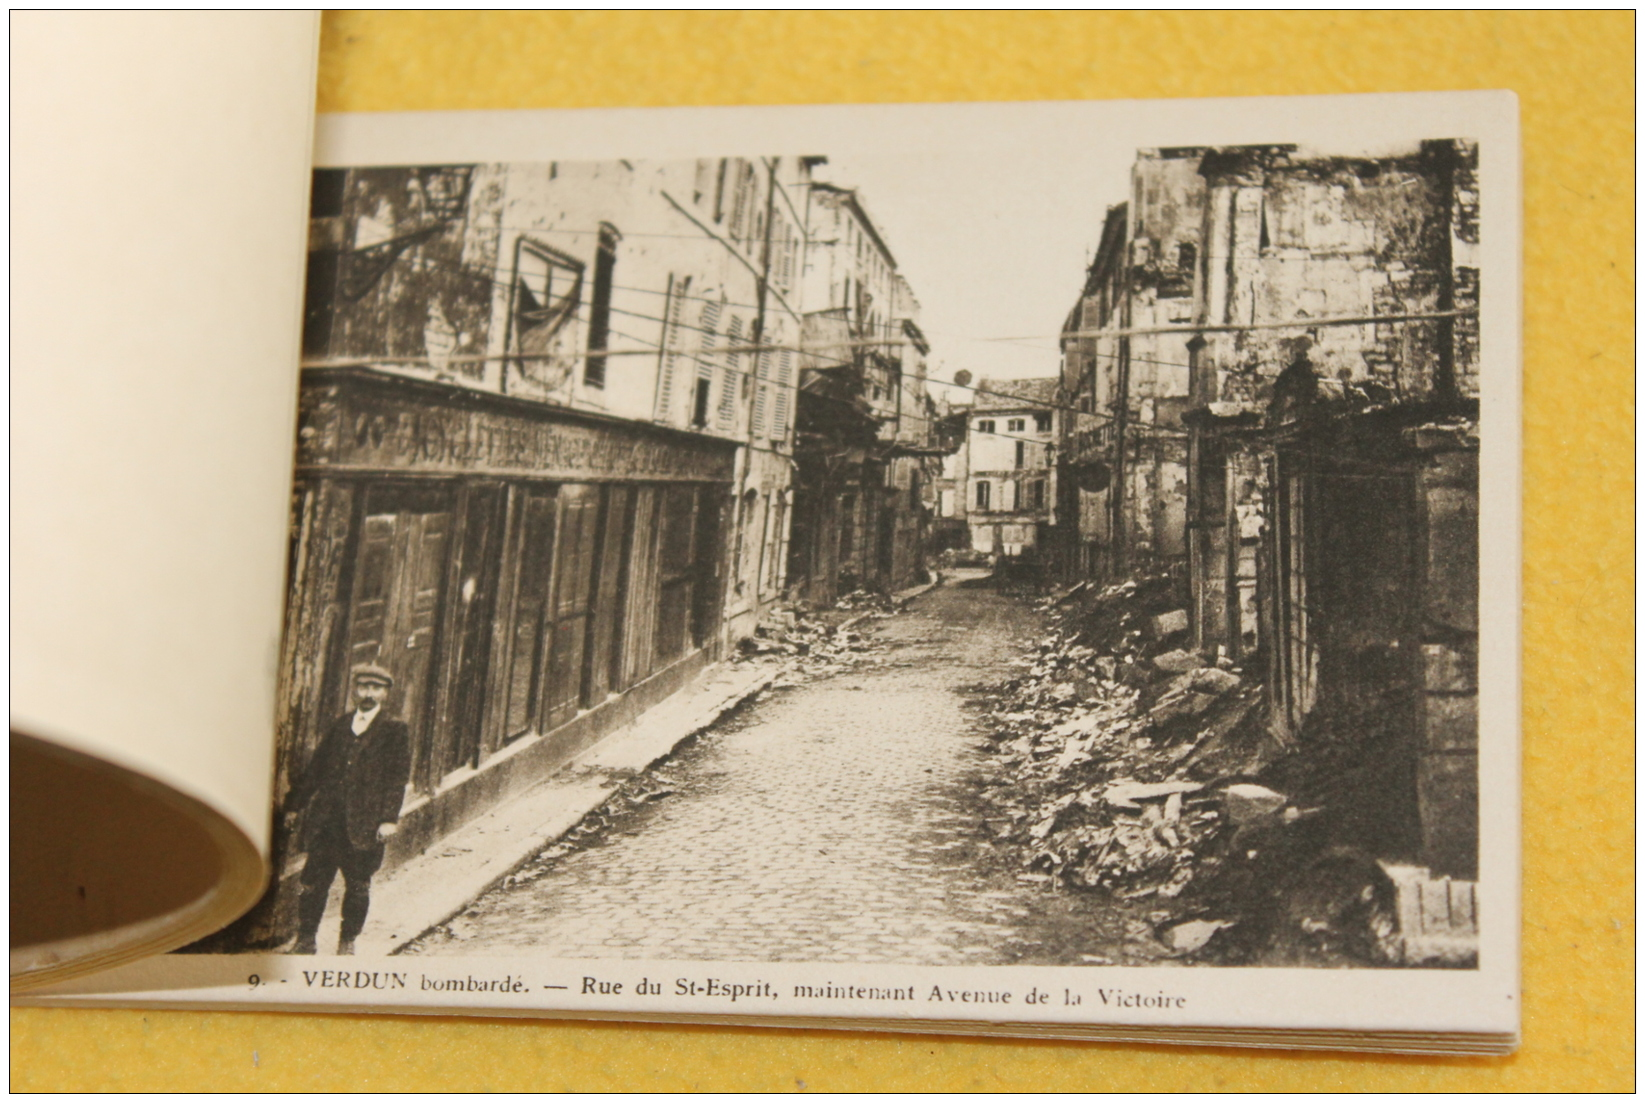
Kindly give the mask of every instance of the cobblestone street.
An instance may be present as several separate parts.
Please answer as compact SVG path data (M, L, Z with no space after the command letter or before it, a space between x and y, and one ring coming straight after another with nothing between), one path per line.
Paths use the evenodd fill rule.
M968 789L983 757L974 748L979 735L964 707L966 687L1001 679L1042 624L1024 604L964 580L943 585L915 602L911 611L865 625L882 644L883 665L777 691L689 743L657 770L677 791L624 816L592 841L549 849L516 877L529 879L485 894L463 913L410 947L411 952L452 954L527 948L545 956L670 959L803 960L944 964L1080 961L1078 950L1108 950L1090 936L1125 931L1119 917L1085 898L1020 881L985 841Z

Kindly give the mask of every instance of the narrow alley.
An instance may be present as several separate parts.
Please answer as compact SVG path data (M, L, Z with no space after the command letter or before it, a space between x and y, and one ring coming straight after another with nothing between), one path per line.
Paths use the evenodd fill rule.
M458 916L413 944L407 952L445 954L528 949L544 957L843 961L936 964L1130 963L1158 959L1161 950L1104 897L1019 880L1020 866L987 841L974 794L987 758L978 748L984 736L965 704L977 685L999 680L1044 626L1025 603L996 592L981 573L962 574L914 602L913 610L873 623L882 664L776 691L685 745L654 773L671 792L625 815L592 839L554 845Z

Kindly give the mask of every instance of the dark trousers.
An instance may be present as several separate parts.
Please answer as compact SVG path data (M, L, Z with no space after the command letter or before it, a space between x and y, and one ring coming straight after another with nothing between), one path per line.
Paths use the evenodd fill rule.
M361 933L369 907L371 878L382 862L385 848L379 843L366 851L355 848L340 827L329 827L312 840L301 876L303 890L299 899L299 938L312 939L317 933L336 874L341 870L345 884L342 908L341 941L352 941Z

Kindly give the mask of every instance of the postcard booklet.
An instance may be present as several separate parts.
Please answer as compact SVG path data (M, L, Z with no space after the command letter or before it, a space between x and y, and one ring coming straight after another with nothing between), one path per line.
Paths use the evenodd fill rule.
M1267 100L643 110L321 117L309 190L292 484L274 500L289 520L270 795L260 800L269 882L254 907L180 949L13 996L27 1003L542 1015L1436 1052L1509 1052L1518 1040L1519 173L1516 101L1506 92Z

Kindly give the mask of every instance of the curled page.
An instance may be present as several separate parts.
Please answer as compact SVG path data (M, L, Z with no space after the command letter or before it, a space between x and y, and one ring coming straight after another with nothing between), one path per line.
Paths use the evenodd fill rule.
M313 13L27 13L12 18L12 749L11 986L24 988L174 947L231 921L258 897L267 871L275 659L280 623L318 22Z

